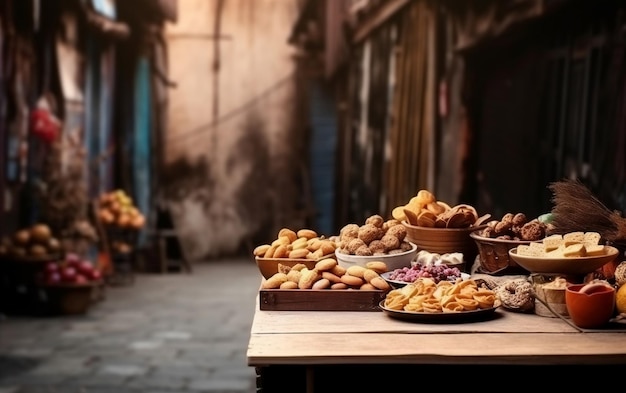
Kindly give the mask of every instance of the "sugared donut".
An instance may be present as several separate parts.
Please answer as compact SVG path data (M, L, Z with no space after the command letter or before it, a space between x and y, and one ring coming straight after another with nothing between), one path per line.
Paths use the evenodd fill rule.
M528 312L534 310L534 298L532 284L524 279L521 278L517 279L512 279L504 281L503 283L496 287L495 291L494 291L501 302L502 306L510 310L520 312Z

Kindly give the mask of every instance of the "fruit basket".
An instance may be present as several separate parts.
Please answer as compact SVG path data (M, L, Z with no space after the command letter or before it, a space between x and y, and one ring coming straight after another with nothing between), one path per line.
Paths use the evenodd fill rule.
M56 284L47 284L42 286L46 294L50 308L51 314L72 315L85 314L88 310L92 303L93 298L93 294L97 285L96 281L87 283L77 284L60 283Z
M60 261L46 263L38 276L39 286L45 293L51 314L72 315L86 313L91 305L97 298L97 290L103 287L103 279L101 271L89 260L85 259L74 253L69 253Z

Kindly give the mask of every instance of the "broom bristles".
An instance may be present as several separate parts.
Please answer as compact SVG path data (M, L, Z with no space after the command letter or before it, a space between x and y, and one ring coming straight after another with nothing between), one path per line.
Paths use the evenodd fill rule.
M552 222L553 228L552 233L565 233L579 231L596 231L606 240L613 241L626 238L626 223L619 213L613 212L594 196L588 188L578 181L569 180L550 183L549 189L553 192L552 201L554 205L552 211L553 218Z

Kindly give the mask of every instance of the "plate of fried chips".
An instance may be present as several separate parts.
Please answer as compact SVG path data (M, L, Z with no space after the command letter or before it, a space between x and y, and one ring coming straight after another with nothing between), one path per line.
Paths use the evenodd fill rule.
M417 312L389 309L384 306L384 300L379 303L380 309L390 317L397 319L413 322L424 323L464 323L480 321L489 319L493 317L498 306L484 309L479 309L470 311L454 312L442 312L438 313L426 312Z
M391 290L379 304L380 309L390 317L417 322L465 322L483 320L493 316L500 303L494 291L484 286L479 286L475 279L458 279L454 282L444 280L437 282L429 278L420 278L400 288Z

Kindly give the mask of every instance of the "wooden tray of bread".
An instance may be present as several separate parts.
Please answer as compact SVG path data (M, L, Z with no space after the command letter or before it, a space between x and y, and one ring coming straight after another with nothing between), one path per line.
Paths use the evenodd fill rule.
M261 288L259 295L259 304L260 310L275 311L381 311L378 305L385 297L388 291L378 290L356 290L352 289L338 290L320 289L322 290L308 289L265 289Z

